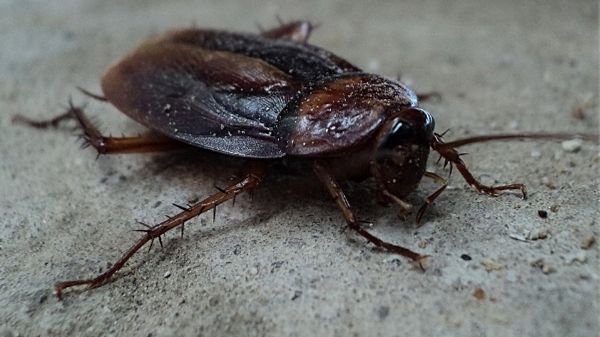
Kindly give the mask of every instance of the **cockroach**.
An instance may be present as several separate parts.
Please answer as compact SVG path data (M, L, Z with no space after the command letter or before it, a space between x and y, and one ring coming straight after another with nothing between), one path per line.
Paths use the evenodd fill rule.
M571 134L505 134L472 137L446 143L435 130L434 117L419 106L419 95L402 82L367 73L332 53L307 43L314 26L307 21L295 21L258 34L234 33L220 30L188 29L172 31L150 39L106 71L101 82L103 97L83 91L86 95L108 102L125 114L154 132L136 137L107 137L102 135L80 108L73 105L64 113L50 120L36 121L17 115L14 120L39 128L54 126L66 120L75 120L85 141L101 154L116 154L174 150L190 146L248 160L245 175L202 201L186 206L175 205L181 212L155 225L144 225L142 237L130 247L114 265L94 278L65 281L54 284L58 299L66 288L81 285L96 287L106 282L143 246L157 239L162 244L162 235L199 215L240 194L256 188L262 181L270 164L284 157L309 163L318 179L333 198L350 228L381 249L409 258L422 268L425 256L406 248L384 241L367 231L355 215L340 185L340 181L374 179L379 199L399 206L405 214L413 207L403 198L416 189L423 177L431 178L441 186L425 200L415 216L419 223L426 209L447 187L447 180L425 169L430 150L437 152L447 163L456 168L470 186L480 193L495 196L506 190L518 190L524 199L527 195L526 186L519 183L489 187L476 180L467 168L456 148L463 145L492 140L534 138L570 139ZM595 135L583 135L588 140Z

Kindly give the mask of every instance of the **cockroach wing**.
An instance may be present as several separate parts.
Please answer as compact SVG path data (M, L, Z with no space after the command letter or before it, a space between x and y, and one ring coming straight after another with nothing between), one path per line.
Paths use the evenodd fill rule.
M144 44L126 58L110 68L102 79L102 87L105 97L122 112L144 125L168 136L192 145L222 153L244 157L271 158L285 156L285 146L274 132L274 126L281 111L296 94L301 87L291 76L260 59L225 51L209 50L192 45L164 41Z
M417 96L412 90L401 83L386 79L376 75L361 73L351 73L328 78L304 91L288 105L280 115L277 124L277 133L287 135L286 153L290 155L315 157L341 153L345 151L349 151L369 141L385 120L391 115L417 105Z
M303 84L315 82L321 79L345 73L361 72L361 70L338 56L324 49L308 44L291 41L284 39L268 38L263 35L235 33L215 30L193 29L183 29L169 32L154 39L154 41L161 41L172 42L194 46L210 50L225 51L250 57L260 59L289 75Z

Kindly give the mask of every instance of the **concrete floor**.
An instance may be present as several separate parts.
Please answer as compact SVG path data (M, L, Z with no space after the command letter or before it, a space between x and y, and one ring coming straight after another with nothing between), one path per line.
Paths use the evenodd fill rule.
M360 217L374 221L372 233L432 256L424 273L403 258L377 250L347 230L337 208L311 176L273 174L258 191L220 208L216 223L208 215L188 224L184 238L169 233L164 248L140 253L110 283L98 289L69 291L61 303L52 294L52 284L59 280L92 276L107 267L136 239L135 220L153 222L177 211L170 203L183 203L214 192L213 184L223 184L241 165L216 156L193 152L171 154L106 156L96 160L93 150L80 150L68 129L40 131L11 124L11 116L18 113L45 119L62 111L70 94L78 105L90 101L74 90L77 85L98 92L102 70L145 38L169 28L194 25L245 31L276 25L276 14L285 19L306 18L321 24L311 42L331 50L369 71L391 76L399 74L419 91L440 91L444 99L423 105L435 116L439 132L451 127L449 139L477 133L528 131L598 132L598 3L594 1L334 1L134 1L72 0L50 1L0 0L0 101L2 113L0 121L0 336L186 336L593 336L599 332L599 244L581 248L590 237L599 237L598 145L585 142L577 153L564 150L560 142L494 143L467 147L467 161L477 177L488 183L524 182L529 186L530 198L524 201L511 193L493 199L471 191L457 173L452 176L451 187L428 213L422 227L417 227L412 216L406 222L398 219L395 209L379 207L368 194L368 185L353 187L350 196ZM107 132L132 134L142 129L108 105L90 102L86 111L98 118ZM409 200L417 204L436 187L426 181ZM446 174L432 159L431 169ZM517 240L537 236L547 230L546 238ZM546 220L538 216L538 210L548 211ZM579 106L584 118L573 116Z

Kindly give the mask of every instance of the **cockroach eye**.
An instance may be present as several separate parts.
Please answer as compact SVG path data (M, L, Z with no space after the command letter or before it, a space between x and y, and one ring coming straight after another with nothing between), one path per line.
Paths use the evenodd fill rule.
M425 144L429 144L433 136L435 124L434 120L428 112L417 108L412 108L398 112L396 117L391 119L388 123L389 127L382 130L390 130L380 136L379 149L383 151L386 150L394 150L398 145L407 144L414 144L418 145Z

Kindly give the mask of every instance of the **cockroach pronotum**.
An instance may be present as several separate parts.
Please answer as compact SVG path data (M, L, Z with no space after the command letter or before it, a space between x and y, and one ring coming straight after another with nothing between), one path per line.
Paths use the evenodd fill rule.
M435 121L431 114L419 107L419 95L402 82L367 73L332 53L307 43L313 27L309 22L297 21L257 34L233 33L219 30L189 29L172 31L148 40L119 62L108 69L101 81L103 96L82 92L97 99L109 102L122 112L154 132L136 137L104 137L79 108L72 105L65 113L46 121L34 121L18 115L14 120L39 128L54 126L65 120L75 120L86 142L102 154L117 154L173 150L191 146L249 160L244 177L193 205L178 206L181 212L160 223L140 229L143 235L111 268L93 278L55 283L56 295L60 298L64 289L78 285L99 286L108 280L143 246L157 239L162 243L162 235L239 194L253 189L261 183L270 164L284 157L309 163L318 179L336 202L350 228L379 248L407 257L422 267L425 256L403 247L383 241L365 229L355 215L340 185L340 181L374 179L379 200L397 204L405 214L412 206L402 199L416 188L423 177L431 178L441 186L425 199L415 216L419 222L426 209L447 187L446 179L425 169L430 150L437 152L447 163L456 168L470 186L478 192L493 196L507 190L519 190L524 199L527 195L526 187L519 183L489 187L477 181L467 168L456 148L470 143L506 139L564 139L576 136L572 134L505 134L472 137L445 143L441 134L434 132ZM596 135L578 135L586 139L597 139Z

